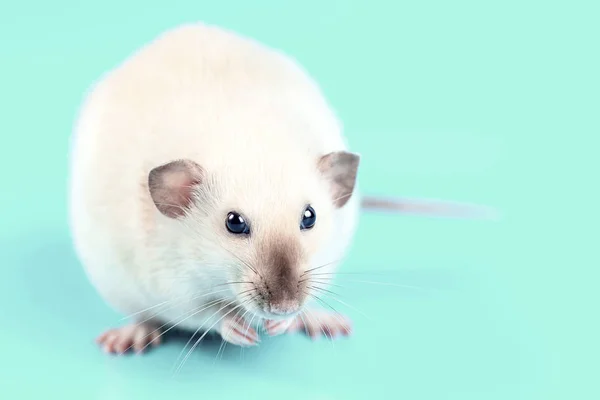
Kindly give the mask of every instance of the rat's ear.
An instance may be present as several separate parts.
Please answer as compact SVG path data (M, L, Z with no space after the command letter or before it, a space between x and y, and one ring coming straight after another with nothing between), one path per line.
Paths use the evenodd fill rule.
M360 156L358 154L342 151L327 154L321 157L318 162L318 169L331 184L331 194L334 205L338 208L343 207L348 201L353 193L356 182L358 168L360 160Z
M204 171L199 165L192 161L188 160L178 160L157 167L151 170L148 177L148 186L153 202L161 213L171 218L177 218L183 216L193 203L193 191L195 186L201 183L204 178Z

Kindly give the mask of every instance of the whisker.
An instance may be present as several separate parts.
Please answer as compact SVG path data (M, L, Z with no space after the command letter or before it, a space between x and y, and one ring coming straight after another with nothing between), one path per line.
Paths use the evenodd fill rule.
M204 324L205 323L202 323L190 338L180 353L176 361L177 362L181 357L183 353L187 347L191 342L195 335L197 335L202 328ZM216 315L222 310L231 305L235 303L238 300L232 300L220 308L216 311L210 316L206 319L205 318L205 322L209 320Z
M260 275L256 269L249 264L236 254L228 249L221 245L221 248L227 252L245 266L255 273L260 276Z
M427 288L416 286L410 285L398 284L387 282L370 281L360 280L351 280L345 279L344 282L355 283L361 283L377 285L385 286L389 286L403 288L411 289L420 290L426 291L441 292L441 290L432 288ZM311 281L316 282L324 283L322 279L334 279L332 278L316 278Z
M252 326L252 323L256 316L257 316L253 311L252 313L252 317L249 323L248 324L245 334L247 336L249 330ZM240 346L241 351L240 352L240 360L242 359L244 347L242 346Z
M256 274L260 276L259 272L236 254L224 246L217 242L212 241L212 243L220 247L220 248L228 253L242 264L248 268ZM182 223L189 229L194 232L196 232L200 233L194 225L189 223L186 219L181 219Z
M317 269L323 268L332 264L342 261L342 259L337 260L333 261L332 261L328 263L315 267L305 271L304 273L299 276L302 277L312 271L319 270Z
M184 300L183 300L160 311L154 314L139 322L140 323L144 323L156 317L160 312L164 312L171 309L175 308L178 305L180 305L186 301ZM196 300L196 299L210 295L217 293L218 292L212 292L212 293L205 295L200 295L189 300L191 301ZM241 295L249 292L254 290L254 288L246 290L245 290L237 294ZM221 301L220 299L216 301Z
M237 309L249 303L260 295L256 295L251 298L236 306L232 309L219 318L211 327L206 330L203 335L199 338L188 352L187 354L176 371L176 373L181 370L186 361L198 345L202 340L214 326L221 321L230 314ZM231 304L233 303L228 303Z
M327 289L321 288L317 286L308 286L308 288L313 288L311 289L319 290L323 292L329 293L336 296L340 296L340 295L334 292Z
M309 278L310 279L300 280L299 283L307 282L307 281L311 283L312 284L318 283L321 284L327 284L327 285L336 287L341 288L345 288L345 287L339 284L332 283L327 281L327 282L320 280L311 279Z
M328 335L323 326L317 315L311 312L310 313L311 318L309 318L309 309L308 309L306 310L305 310L307 318L312 319L316 322L316 324L325 337L329 339L332 344L332 347L335 348L335 347L332 335Z
M214 366L219 358L220 353L222 355L221 350L224 353L226 345L227 345L227 341L222 338L224 337L221 337L221 344L220 346L213 362L213 366ZM230 330L232 330L231 328ZM222 358L221 359L222 361Z
M167 300L150 307L144 309L131 314L123 317L120 320L122 321L128 319L129 319L135 316L146 312L150 310L154 309L163 305L171 303L174 299L170 300Z
M173 329L178 325L201 312L206 310L223 301L221 299L217 299L205 304L199 306L193 310L189 310L177 317L165 323L148 334L144 336L144 339L153 334L160 331L167 326L171 324L171 322L192 312L192 313L167 329L161 332L157 337L153 339L142 348L143 351L147 347L152 343L157 340L168 332ZM249 292L255 289L250 289L239 293L239 295ZM124 352L129 350L133 346L129 346ZM150 318L146 320L139 323L147 322Z
M136 312L124 317L120 319L122 320L129 319L135 316L146 312L156 308L173 302L179 300L183 299L184 301L188 299L191 301L199 298L211 295L222 292L230 290L228 288L220 290L205 294L200 294L193 297L189 299L189 295L185 295L177 297L176 298L164 301L158 304Z
M301 319L305 328L306 330L306 328L308 325L307 326L305 319L304 321L303 315L305 311L302 311L302 312L297 315L301 318Z
M366 314L354 307L339 299L338 298L328 294L329 293L324 293L322 294L327 295L333 299L331 300L334 300L359 313L369 320L371 320L371 318L366 315ZM314 297L317 297L313 295L311 295Z
M228 282L223 284L215 285L215 287L223 286L227 285L238 284L253 284L253 282L249 281L235 281L233 282Z
M304 326L304 332L307 334L309 334L308 329L308 325L305 319L304 320L305 311L302 312L298 314L300 318L301 319Z
M144 339L150 336L155 333L160 332L160 334L149 342L141 349L142 351L146 348L153 342L186 320L211 307L220 302L222 300L213 300L213 301L186 312L179 316L165 323L143 337ZM186 315L190 313L191 311L192 313L167 329L163 331L160 331L164 328L169 325L174 321L181 317ZM131 345L122 352L124 353L131 349L134 345Z
M312 297L320 303L331 309L334 313L340 316L342 316L342 314L332 306L320 297L313 293L309 293L305 292L304 293Z
M323 272L313 273L309 274L312 276L331 275L385 275L385 273L367 272L360 272L356 271L350 272L346 272L340 271L342 272Z
M332 283L331 280L327 281L322 280L325 278L316 278L318 279L306 278L308 279L300 280L299 283L309 282L309 284L319 283L322 284L326 284L330 286L341 288L345 288L344 286L336 283Z
M230 254L231 254L236 258L244 265L249 268L249 269L255 273L260 276L259 272L253 267L250 264L243 260L232 252L228 250Z
M309 309L307 309L303 311L303 313L308 321L310 322L314 322L314 325L319 328L320 331L326 336L325 332L324 331L321 326L321 324L318 318L312 313L311 312L309 317ZM311 332L311 331L313 331L308 329L309 325L305 323L305 324L307 328L307 332L312 338Z
M227 345L226 340L225 339L224 341L222 337L223 342L220 347L216 357L215 362L219 356L219 353L221 352L221 348L222 346L223 353L221 353L221 361ZM241 315L240 319L245 322L244 318L249 311L248 309ZM233 318L235 319L243 309L240 309L234 316ZM230 327L229 333L233 332L234 327Z
M213 362L213 366L216 362L218 358L219 359L220 352L222 356L221 350L224 353L227 342L224 338L222 334L221 337L222 342L219 348L216 356L214 361ZM235 319L243 309L239 309L233 317ZM230 327L229 331L229 335L233 331L234 327ZM244 315L249 311L247 309Z
M322 304L331 309L333 312L332 316L336 319L341 326L346 326L347 324L341 319L339 318L343 318L343 315L337 310L327 302L318 296L312 294L313 299L314 298Z

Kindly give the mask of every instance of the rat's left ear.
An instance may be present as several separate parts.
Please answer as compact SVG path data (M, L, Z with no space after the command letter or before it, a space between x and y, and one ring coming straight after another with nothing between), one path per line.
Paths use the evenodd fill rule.
M148 185L150 194L154 203L159 211L166 216L172 218L176 218L183 217L193 204L193 191L203 181L205 173L201 166L190 160L177 160L157 167L151 170L148 176Z
M334 205L338 208L343 207L348 201L352 195L356 184L357 172L360 160L360 156L358 154L342 151L327 154L321 157L318 162L318 169L331 184L331 194Z

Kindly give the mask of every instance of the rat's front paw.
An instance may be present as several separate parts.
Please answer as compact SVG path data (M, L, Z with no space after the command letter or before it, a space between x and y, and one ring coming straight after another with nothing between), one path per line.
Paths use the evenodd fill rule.
M289 319L281 320L266 320L264 326L269 336L276 336L285 333L290 327L294 321L294 317Z
M309 336L314 339L322 334L330 338L334 338L340 335L347 336L351 334L352 330L352 324L349 318L341 314L320 310L313 309L304 311L302 317L297 317L294 324L289 327L290 331L295 330L302 330Z
M235 345L246 347L258 345L260 341L258 334L244 319L238 318L225 318L221 324L219 332L223 340Z
M150 345L157 346L161 341L161 334L160 329L149 323L145 322L143 323L134 323L117 328L108 330L98 337L96 341L108 353L113 353L122 354L129 350L133 349L137 352L141 352Z

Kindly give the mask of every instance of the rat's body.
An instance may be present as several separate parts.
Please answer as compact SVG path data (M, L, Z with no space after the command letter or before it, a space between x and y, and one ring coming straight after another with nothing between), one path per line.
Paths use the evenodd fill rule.
M314 335L322 331L332 335L351 331L348 319L306 305L324 290L352 240L359 215L360 201L355 185L359 156L349 152L339 123L315 83L290 58L254 42L218 28L198 24L186 26L167 32L104 77L91 91L83 107L75 132L71 176L71 221L75 247L92 283L108 303L123 314L133 315L133 324L105 332L99 339L107 351L123 351L129 347L141 349L172 327L219 332L225 340L238 345L256 345L259 336L250 325L264 325L270 335L301 328ZM374 199L363 204L371 207L423 211L419 205L383 202Z
M254 344L254 334L227 335L225 327L239 333L234 316L256 315L255 321L282 320L279 331L291 324L305 302L312 298L304 294L274 293L284 280L305 293L310 290L300 280L305 271L326 264L318 272L333 272L352 239L359 212L359 199L353 188L359 158L352 154L331 167L348 166L347 174L327 176L325 155L348 151L338 123L314 82L290 59L255 42L217 28L197 24L167 32L110 73L93 88L81 112L74 139L71 184L71 222L76 249L91 281L109 304L126 315L152 308L136 315L137 325L116 330L100 337L109 351L145 344L150 325L174 324L187 329L212 328L236 344ZM244 238L226 231L225 219L232 210L242 213L256 231ZM265 295L256 294L265 304L259 307L240 306L226 317L225 312L242 303L253 290L250 283L227 283L255 281ZM308 203L316 210L317 222L314 228L302 231L295 226ZM326 329L345 332L344 321L321 313L319 318ZM344 176L347 193L330 186ZM152 192L152 171L165 164L165 171L156 172L156 190ZM193 316L193 311L216 300L222 301ZM320 324L315 321L305 328L314 331ZM199 190L185 190L198 183ZM282 308L269 313L269 307Z

